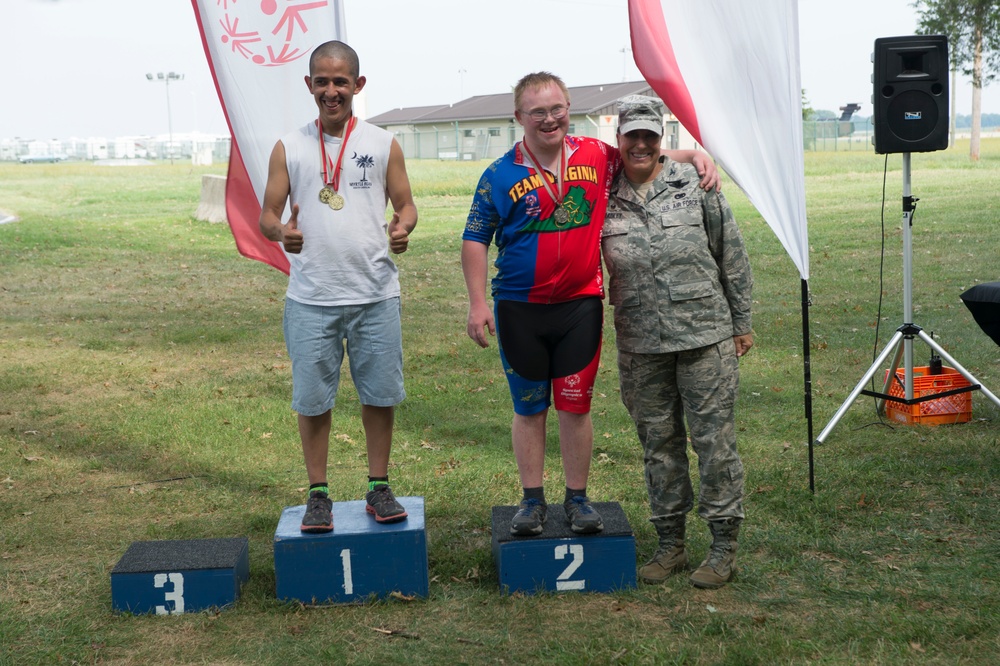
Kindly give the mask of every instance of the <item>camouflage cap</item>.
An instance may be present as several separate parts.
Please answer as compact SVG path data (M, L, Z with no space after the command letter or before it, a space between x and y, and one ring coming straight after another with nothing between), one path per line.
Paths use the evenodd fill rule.
M618 100L619 115L618 124L619 133L624 134L636 130L648 130L662 136L663 132L663 118L660 100L651 97L640 95L630 95Z

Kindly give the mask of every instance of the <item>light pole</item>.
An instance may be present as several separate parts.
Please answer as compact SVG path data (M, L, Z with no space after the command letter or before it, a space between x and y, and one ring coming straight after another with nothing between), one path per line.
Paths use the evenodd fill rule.
M171 81L176 81L183 80L185 74L180 74L171 71L167 73L159 72L155 75L151 73L146 74L147 80L153 82L159 81L165 83L167 104L168 120L169 142L167 148L171 164L173 164L173 148L172 117L170 103L169 85Z
M627 79L627 73L628 53L632 52L631 48L627 47L624 47L619 50L623 55L623 76L622 80L624 83Z

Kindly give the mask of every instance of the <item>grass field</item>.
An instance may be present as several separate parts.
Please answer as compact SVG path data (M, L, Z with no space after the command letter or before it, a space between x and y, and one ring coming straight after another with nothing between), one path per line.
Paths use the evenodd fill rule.
M997 477L1000 466L998 409L976 393L971 423L936 427L894 426L876 417L870 397L857 400L815 455L816 493L809 493L799 275L772 232L731 181L724 185L748 244L755 275L755 347L742 363L738 425L748 493L736 582L719 591L695 590L684 577L615 594L501 595L490 550L490 507L515 503L520 493L509 441L510 402L494 346L482 351L465 336L466 298L459 263L460 232L482 164L409 163L421 217L408 253L399 256L408 400L398 409L391 475L397 494L426 497L431 582L429 599L317 608L276 601L272 541L281 508L303 503L306 482L290 395L290 370L280 329L285 275L237 255L228 227L193 221L202 175L225 167L0 164L0 208L21 218L0 228L0 664L296 664L300 663L701 664L995 664L1000 650L1000 556ZM901 161L867 153L807 153L813 405L817 435L902 321ZM1000 393L1000 350L973 321L958 295L977 282L998 281L1000 140L987 140L979 164L968 162L968 146L913 156L913 287L914 319L995 393ZM110 607L110 570L134 540L249 537L251 577L233 608L169 618L115 614ZM638 557L644 562L655 547L642 478L641 450L619 398L609 309L594 405L596 448L589 489L594 500L620 502L636 534ZM330 483L336 501L360 499L367 469L356 392L345 380L333 416ZM554 429L550 428L546 487L557 496L563 485ZM691 558L700 561L710 538L694 516L689 523ZM926 348L916 343L916 365L926 365Z

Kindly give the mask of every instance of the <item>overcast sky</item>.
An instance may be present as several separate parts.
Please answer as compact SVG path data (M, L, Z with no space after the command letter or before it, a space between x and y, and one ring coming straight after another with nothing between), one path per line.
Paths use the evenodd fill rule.
M175 71L186 77L169 88L174 132L228 133L202 47L190 0L0 0L0 138L54 138L158 134L167 133L166 86L146 81L146 72ZM362 71L367 77L367 109L369 117L393 108L455 102L468 96L506 92L524 73L545 69L561 75L570 87L642 79L629 51L627 0L423 0L345 0L347 38L360 54ZM802 85L812 108L835 111L849 101L862 104L860 115L871 115L871 54L875 38L914 34L917 16L909 0L799 0ZM1000 82L983 90L983 113L1000 113ZM958 114L971 113L971 85L965 80L958 90ZM554 26L543 36L540 25Z

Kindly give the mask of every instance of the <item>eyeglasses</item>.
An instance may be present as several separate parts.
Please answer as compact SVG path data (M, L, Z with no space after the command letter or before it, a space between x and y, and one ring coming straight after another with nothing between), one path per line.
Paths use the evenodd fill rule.
M549 109L534 109L529 111L523 112L536 122L542 122L550 115L555 120L561 120L568 114L568 106L558 105Z

